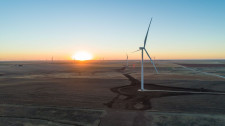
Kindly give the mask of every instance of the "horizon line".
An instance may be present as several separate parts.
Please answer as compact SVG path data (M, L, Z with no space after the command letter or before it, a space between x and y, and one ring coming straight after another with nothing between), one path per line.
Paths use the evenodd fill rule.
M0 60L0 62L23 62L23 61L27 62L31 61L30 62L34 61L33 62L37 61L48 62L63 61L81 61L79 60L52 60L54 61L50 60ZM171 61L174 60L179 60L177 61L181 60L179 61L186 60L225 60L225 58L223 59L157 59L153 61L164 61L168 60L166 61L171 60ZM101 60L97 59L95 60L84 60L87 61L126 61L126 59L112 59L106 60L108 59ZM130 59L132 60L128 60L131 61L138 61L141 59ZM147 60L146 58L145 62Z

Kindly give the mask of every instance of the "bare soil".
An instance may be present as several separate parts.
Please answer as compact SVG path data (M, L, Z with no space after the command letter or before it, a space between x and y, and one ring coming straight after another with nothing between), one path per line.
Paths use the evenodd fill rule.
M138 61L130 61L128 68L124 67L125 61L96 61L84 62L56 61L54 62L0 62L0 125L17 125L54 126L61 125L52 120L46 120L43 118L37 121L32 116L32 112L36 112L36 116L46 117L40 113L46 112L47 114L52 113L47 110L53 110L57 113L62 114L62 118L66 120L70 119L70 112L60 110L67 107L76 114L75 110L84 109L88 111L84 115L93 110L101 110L105 115L100 114L96 116L95 120L100 120L98 124L89 122L90 125L110 126L108 121L115 122L110 124L129 126L145 126L149 125L158 126L169 124L174 126L187 123L191 120L202 120L198 122L194 121L193 124L200 125L212 125L209 121L203 123L205 119L213 121L218 125L225 124L221 119L225 113L225 95L200 94L165 92L139 92L140 86L140 65ZM167 90L186 91L209 92L216 92L220 93L225 91L225 79L186 69L177 64L208 64L221 64L221 61L157 61L156 65L159 70L160 74L155 75L153 66L148 62L144 63L145 69L145 88L153 90ZM215 67L199 67L203 71L212 71L216 74L225 73L224 66L210 65ZM81 125L85 125L84 120L93 117L85 117L79 118L73 118L74 123L81 120ZM27 115L25 119L15 117L22 117L23 114ZM64 126L70 126L70 123L60 124ZM214 118L208 114L219 115ZM18 106L22 106L23 109L18 109ZM54 118L59 116L50 115ZM119 118L124 119L125 121L117 119ZM147 113L151 112L151 116ZM178 115L173 115L174 112ZM157 113L152 114L153 111ZM184 114L191 114L187 116ZM187 121L180 121L187 119ZM16 110L22 110L20 112ZM37 110L40 110L38 114Z

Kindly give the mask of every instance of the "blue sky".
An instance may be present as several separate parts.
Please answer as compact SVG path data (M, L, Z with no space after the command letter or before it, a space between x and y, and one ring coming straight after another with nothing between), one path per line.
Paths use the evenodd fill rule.
M146 48L149 50L151 56L161 59L225 59L225 0L110 0L106 1L100 0L0 0L0 13L1 17L0 24L0 60L24 60L33 59L37 60L50 58L52 55L58 59L66 59L78 51L85 50L93 54L96 60L103 57L106 59L124 59L126 52L130 52L136 50L143 45L144 38L150 18L153 17L153 19ZM131 59L138 59L140 54L129 54Z

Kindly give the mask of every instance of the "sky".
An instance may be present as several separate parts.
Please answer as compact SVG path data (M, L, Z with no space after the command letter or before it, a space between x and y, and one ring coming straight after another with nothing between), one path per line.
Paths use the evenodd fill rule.
M225 0L0 0L0 61L11 60L49 60L53 57L58 60L70 60L73 55L80 51L86 51L92 54L94 59L117 60L126 59L126 53L128 53L130 59L141 59L141 52L131 53L143 45L144 39L150 19L153 18L149 33L148 39L146 47L152 58L159 59L225 59Z

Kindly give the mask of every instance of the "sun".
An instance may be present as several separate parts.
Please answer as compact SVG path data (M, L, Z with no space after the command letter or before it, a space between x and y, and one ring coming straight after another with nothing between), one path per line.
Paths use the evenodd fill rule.
M77 60L83 61L87 60L91 60L93 57L91 54L85 51L81 51L79 52L78 52L72 56L72 59Z

